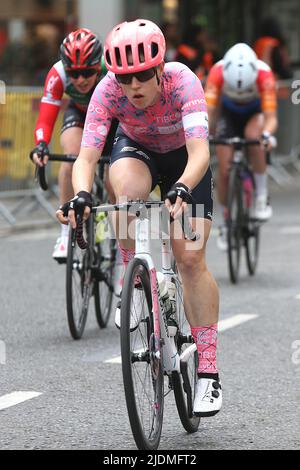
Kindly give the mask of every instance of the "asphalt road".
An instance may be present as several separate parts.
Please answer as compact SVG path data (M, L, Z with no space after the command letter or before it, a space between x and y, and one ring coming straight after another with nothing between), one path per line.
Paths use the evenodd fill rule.
M112 320L106 330L100 330L91 311L83 338L79 341L72 340L68 330L65 309L64 268L52 261L51 254L57 233L56 228L45 231L24 232L0 239L0 275L1 279L0 334L0 409L0 449L81 449L116 450L135 449L126 411L120 364L109 361L119 355L119 333ZM238 449L300 449L300 286L299 282L300 238L299 184L286 189L273 187L274 218L262 228L260 260L257 274L250 278L243 263L239 286L232 286L228 279L226 257L216 249L216 220L208 248L208 266L215 276L221 291L220 319L230 321L220 333L218 360L224 395L223 410L213 418L202 419L199 431L191 436L184 432L178 417L172 394L167 396L164 423L160 448L165 450ZM39 395L10 407L3 406L3 396L20 391L35 392Z

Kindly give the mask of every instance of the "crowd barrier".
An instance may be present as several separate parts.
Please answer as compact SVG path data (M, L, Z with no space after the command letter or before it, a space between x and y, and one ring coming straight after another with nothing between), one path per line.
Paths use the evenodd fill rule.
M17 215L19 211L18 199L22 200L23 212L27 203L27 209L37 205L43 207L50 216L54 217L54 211L47 200L49 195L42 193L34 179L35 168L29 158L29 153L34 147L34 132L39 110L40 100L43 93L43 88L7 87L5 97L5 103L0 105L0 226L3 219L11 225L15 225L17 221ZM64 109L67 101L65 98L56 123L51 143L50 150L57 153L61 152L60 142L60 131ZM59 163L50 163L47 169L47 174L50 182L56 182L59 167ZM7 202L15 199L16 203L12 208Z
M46 201L47 197L40 192L34 180L34 167L29 158L29 152L34 146L34 130L38 115L40 100L43 92L42 88L7 87L6 91L5 104L0 104L0 225L1 223L1 216L12 225L16 222L14 215L10 214L5 202L10 196L15 198L34 197L49 213L53 213ZM292 86L292 81L286 81L278 83L278 104L279 128L277 133L278 145L269 174L277 183L284 185L293 177L287 169L287 165L293 165L296 170L300 171L299 157L300 139L299 123L300 119L300 104L293 103L292 96L296 91ZM67 98L63 100L63 104L56 123L50 148L52 152L60 153L61 149L59 140L64 108L67 102ZM49 182L57 182L59 163L50 163L47 171Z

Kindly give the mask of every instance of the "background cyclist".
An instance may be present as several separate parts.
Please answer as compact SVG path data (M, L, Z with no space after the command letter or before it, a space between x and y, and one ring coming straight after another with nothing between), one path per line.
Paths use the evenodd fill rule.
M101 65L103 47L96 35L88 29L79 29L70 33L64 40L60 48L60 56L61 60L54 64L47 76L35 131L36 146L34 150L33 162L41 166L46 165L49 153L48 147L59 111L61 107L63 94L66 93L70 98L64 117L61 133L61 145L65 154L79 155L80 146L87 107L95 87L106 72L105 67ZM60 167L58 179L61 205L74 196L71 179L72 167L71 163L63 162ZM53 253L53 258L62 261L67 257L68 226L61 225L61 234L56 242Z
M277 129L277 103L275 79L269 66L257 58L255 53L247 44L239 43L228 50L223 59L213 66L208 76L205 89L211 134L215 132L215 137L226 138L237 136L253 139L261 139L262 143L271 149L274 141L273 135ZM255 216L262 221L268 220L272 215L272 209L268 200L266 162L264 150L263 146L252 146L249 150L251 164L254 174L256 191L255 210ZM218 175L217 180L218 196L224 221L224 225L220 229L220 234L217 241L220 250L227 250L226 220L227 214L226 210L229 169L233 154L233 149L227 146L217 146L216 151L218 162Z
M175 217L179 215L191 193L196 204L201 205L203 226L201 245L190 251L183 239L173 239L173 250L183 281L186 313L199 354L199 375L193 411L201 416L210 416L221 410L222 396L216 362L217 328L219 301L218 288L206 265L205 256L205 246L210 233L212 214L212 178L209 161L207 109L201 82L186 65L171 61L164 66L165 40L160 29L149 20L138 20L117 25L107 37L104 54L106 65L110 71L98 85L89 105L80 153L73 169L73 185L75 194L82 196L86 202L85 216L89 214L91 203L90 193L96 164L102 152L112 119L117 118L119 122L111 157L110 180L117 199L147 199L151 190L157 184L159 174L164 178L163 195L173 188L178 195L174 206L168 204L171 212ZM123 260L125 264L134 256L134 241L127 239L120 241ZM67 204L58 211L58 218L64 224L69 219L63 215L71 207ZM76 226L73 209L69 214L72 226ZM196 207L194 203L192 213L192 221L195 226ZM71 203L76 206L76 197Z

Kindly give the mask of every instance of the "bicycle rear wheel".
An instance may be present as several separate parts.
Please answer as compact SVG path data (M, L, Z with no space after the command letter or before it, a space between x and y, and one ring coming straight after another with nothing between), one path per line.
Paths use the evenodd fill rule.
M228 230L227 234L228 248L228 259L230 278L232 283L237 283L239 276L241 241L242 236L241 232L242 228L242 186L238 169L235 165L231 169L229 177L228 202L228 217L227 224Z
M192 433L198 430L200 422L200 417L193 415L193 406L195 394L195 390L197 381L198 357L197 352L194 352L186 362L181 362L181 373L175 372L172 373L172 381L176 405L181 422L184 428L188 433ZM177 316L176 320L178 324L178 331L175 338L179 355L181 355L193 342L188 322L185 315L183 296L183 292L180 274L176 273L174 280L176 287L176 310ZM176 267L172 269L176 272Z
M138 449L151 450L157 449L160 441L163 417L164 383L162 357L158 358L154 356L154 332L150 278L148 268L142 260L135 258L129 263L125 276L122 293L121 308L121 348L123 380L128 414L133 435ZM139 321L134 331L130 331L131 316L138 317ZM139 288L134 286L138 278Z
M83 333L85 327L87 316L90 298L92 294L93 286L92 276L89 259L90 255L88 247L86 250L81 250L74 239L74 229L70 229L68 248L66 274L66 292L67 314L69 329L71 334L74 339L80 339ZM84 225L84 232L86 232L87 222Z

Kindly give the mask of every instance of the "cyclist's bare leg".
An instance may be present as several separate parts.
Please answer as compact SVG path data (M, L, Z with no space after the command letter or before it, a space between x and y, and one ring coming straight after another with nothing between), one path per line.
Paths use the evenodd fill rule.
M152 178L149 170L146 164L135 158L121 158L113 163L110 168L110 182L117 202L121 202L125 200L144 199L148 199L152 184ZM134 249L134 241L132 237L134 236L134 231L130 230L129 237L127 230L127 220L130 224L130 218L125 211L120 213L116 213L116 233L120 235L119 242L121 247L125 249Z
M203 227L201 231L201 240L198 242L188 242L182 239L172 239L172 245L178 268L182 277L184 292L185 307L187 318L191 327L205 326L217 323L219 310L219 293L217 285L211 273L208 271L205 258L205 250L211 227L211 221L204 219L203 224L196 224L196 219L192 220L192 225L195 230L199 230L198 226ZM193 249L188 249L189 245Z
M229 170L230 166L233 156L233 149L230 147L221 145L216 147L216 153L218 161L217 187L218 196L219 202L222 206L226 206L227 202L228 185L229 175Z
M116 202L116 198L110 181L109 176L110 171L109 170L109 166L107 165L105 165L104 174L104 182L105 188L108 194L108 199L111 204L117 203Z
M59 172L58 178L60 197L60 203L62 204L74 197L74 194L71 179L72 175L72 171L73 165L67 162L62 162ZM63 150L64 154L79 155L83 129L79 127L72 127L65 130L61 135L61 143Z
M262 147L257 145L258 146L252 146L249 150L249 156L252 168L254 173L261 174L266 173L266 162L264 150ZM259 113L261 114L256 114L250 118L245 128L244 134L246 139L259 139L263 131L264 121L263 114Z

